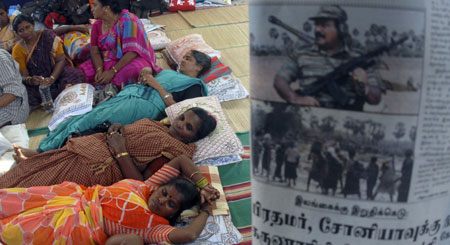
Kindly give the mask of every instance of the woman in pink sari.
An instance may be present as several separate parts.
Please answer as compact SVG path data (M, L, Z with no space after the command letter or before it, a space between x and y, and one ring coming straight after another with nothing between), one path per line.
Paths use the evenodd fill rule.
M140 72L145 67L151 67L155 72L160 72L161 68L157 66L153 48L149 42L142 23L136 16L128 11L129 1L119 0L94 0L93 15L97 20L93 25L91 33L91 59L80 65L79 69L83 71L86 77L86 81L92 84L99 85L104 85L110 83L120 86L136 82Z

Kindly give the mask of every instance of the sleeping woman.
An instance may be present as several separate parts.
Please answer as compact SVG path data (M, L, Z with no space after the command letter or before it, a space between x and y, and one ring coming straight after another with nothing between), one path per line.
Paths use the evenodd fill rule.
M186 99L208 95L207 87L198 77L210 69L211 64L211 60L209 56L199 51L191 50L184 57L180 65L179 72L168 70L163 70L155 77L152 76L152 70L149 68L144 68L141 72L140 79L143 84L134 84L125 86L123 90L114 97L96 107L91 111L85 114L73 117L62 123L45 138L41 142L39 146L38 152L43 152L62 147L67 138L71 133L80 132L91 129L107 120L113 123L119 123L126 125L134 122L143 118L147 118L155 120L159 120L163 118L165 114L165 108L175 103Z
M172 122L171 126L167 127L162 123L148 119L142 119L132 124L124 126L120 124L114 124L110 126L107 133L99 133L70 139L64 147L39 154L33 150L16 147L16 162L19 164L0 177L0 188L22 187L41 186L59 184L65 181L71 181L86 186L98 184L107 186L125 178L143 180L149 176L148 171L152 166L152 161L163 156L169 159L182 155L192 158L197 146L192 143L209 135L216 127L216 121L206 110L196 107L187 110Z

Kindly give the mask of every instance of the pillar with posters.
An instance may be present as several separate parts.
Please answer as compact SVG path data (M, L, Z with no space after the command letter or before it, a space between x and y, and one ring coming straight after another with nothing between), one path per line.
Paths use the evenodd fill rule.
M255 0L250 2L250 11L252 150L252 216L254 244L354 245L397 244L450 244L450 156L450 82L450 2L442 0L338 0Z

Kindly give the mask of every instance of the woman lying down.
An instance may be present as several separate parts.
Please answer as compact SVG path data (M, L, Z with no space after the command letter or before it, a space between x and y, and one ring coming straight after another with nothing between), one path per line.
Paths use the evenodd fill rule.
M211 212L216 200L220 195L218 191L209 184L207 179L201 174L190 158L183 155L173 159L145 181L140 181L128 179L122 180L110 186L97 186L87 187L71 182L64 182L58 185L21 188L0 189L0 242L7 244L20 244L24 243L47 244L135 244L167 242L172 243L181 243L192 242L200 235ZM188 209L201 202L200 213L187 228L176 228L170 225L180 214L183 210ZM179 178L180 173L187 178Z

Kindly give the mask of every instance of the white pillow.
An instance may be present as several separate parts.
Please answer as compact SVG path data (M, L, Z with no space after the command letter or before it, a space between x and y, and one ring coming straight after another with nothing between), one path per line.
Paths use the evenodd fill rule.
M160 50L165 48L171 41L167 36L165 32L160 30L155 30L147 32L147 35L153 49L156 50Z
M231 75L226 75L215 79L208 83L207 84L208 90L211 95L217 96L220 102L235 100L246 98L249 94L247 90L245 89L237 78Z
M54 130L60 123L65 121L69 119L70 117L83 114L92 110L93 101L94 87L87 83L81 83L69 87L63 90L57 97L54 102L55 111L54 112L48 127L50 131Z
M209 216L206 222L205 228L202 231L198 238L192 243L185 243L188 244L211 244L222 245L237 244L242 242L243 238L241 234L233 224L229 215L227 216L220 215L216 216ZM189 221L182 220L185 221L183 224L176 224L176 227L186 227L190 223L190 219Z
M209 96L205 97L201 97L185 100L177 103L166 108L166 112L171 122L189 108L195 107L199 107L204 109L213 115L217 121L216 129L208 136L203 139L196 142L197 150L194 154L193 159L195 163L211 158L223 157L243 153L244 151L242 144L229 124L223 112L219 101L216 96Z

